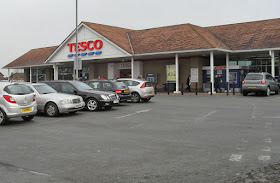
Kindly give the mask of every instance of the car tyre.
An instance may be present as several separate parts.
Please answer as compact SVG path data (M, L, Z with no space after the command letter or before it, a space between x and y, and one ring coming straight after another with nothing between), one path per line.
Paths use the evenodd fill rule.
M276 95L280 94L279 93L279 88L277 88L275 92Z
M4 111L5 110L0 109L0 125L5 125L7 123L8 119L7 115L6 114Z
M112 107L113 106L105 106L105 110L110 110Z
M59 115L59 111L57 105L55 103L51 102L49 104L48 102L45 108L45 113L48 115L46 116L53 117L57 116Z
M144 98L143 101L146 102L150 102L148 101L152 98Z
M248 94L248 92L243 91L243 96L247 96Z
M35 115L31 115L29 116L24 116L21 118L25 121L29 121L33 119Z
M86 102L86 109L90 111L97 111L99 108L99 104L97 100L93 98L89 98Z
M134 103L138 103L140 100L140 95L137 93L132 93L131 96L131 101Z
M268 86L265 94L265 96L270 96L270 88Z

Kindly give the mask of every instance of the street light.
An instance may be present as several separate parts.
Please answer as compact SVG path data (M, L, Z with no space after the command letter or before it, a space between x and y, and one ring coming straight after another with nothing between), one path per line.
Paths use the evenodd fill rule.
M76 60L75 59L74 63L76 62L76 64L74 64L75 73L76 80L78 80L78 32L77 28L78 24L78 0L76 0Z

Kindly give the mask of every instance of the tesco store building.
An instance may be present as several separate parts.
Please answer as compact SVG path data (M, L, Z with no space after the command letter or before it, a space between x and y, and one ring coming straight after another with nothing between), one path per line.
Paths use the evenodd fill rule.
M76 58L76 43L75 30L58 46L33 49L2 68L7 69L24 69L24 80L28 82L38 82L48 80L71 80L75 78L75 68L79 66L79 76L84 79L104 78L113 79L124 77L143 78L150 80L157 84L157 90L165 90L165 83L170 83L171 88L176 92L180 92L181 82L185 85L188 76L195 73L196 78L192 78L193 82L197 82L199 91L209 91L211 82L213 86L215 77L219 77L223 80L222 85L229 82L237 88L242 80L248 72L268 72L275 76L279 76L280 27L280 19L272 19L260 21L217 26L207 27L202 27L190 24L186 24L141 30L133 30L111 26L87 22L81 22L78 28L78 66L75 66L74 61ZM195 88L195 84L191 84L191 90Z

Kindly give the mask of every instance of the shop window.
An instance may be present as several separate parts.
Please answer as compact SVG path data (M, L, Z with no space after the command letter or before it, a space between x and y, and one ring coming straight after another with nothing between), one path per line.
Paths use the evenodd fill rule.
M33 68L31 69L32 79L32 83L38 83L36 82L46 81L46 69L44 68Z

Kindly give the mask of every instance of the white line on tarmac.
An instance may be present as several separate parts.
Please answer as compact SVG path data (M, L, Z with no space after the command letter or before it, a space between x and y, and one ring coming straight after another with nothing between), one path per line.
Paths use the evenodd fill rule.
M133 113L121 116L117 117L114 117L118 119L119 119L127 117L141 113L143 113L148 112L152 110L152 109L153 108L149 109L137 111Z
M263 156L259 156L258 159L260 161L264 161L265 162L270 161L270 156L269 155L265 155Z
M46 176L50 177L52 176L47 174L34 171L28 171L31 173L37 175Z
M269 143L271 143L271 141L272 143L271 138L266 138L264 141L264 142Z
M273 116L269 117L264 117L262 118L269 119L280 119L280 116Z
M269 146L262 146L262 151L269 152L271 152L271 147Z
M237 161L237 162L241 161L242 155L236 154L232 154L229 160L230 161Z
M140 124L135 126L130 127L130 129L136 128L143 125L144 124Z
M251 114L251 118L254 119L255 119L256 109L256 105L255 104L251 104L253 105L253 110Z
M218 111L212 111L210 112L204 116L199 118L196 118L195 120L196 122L204 120L210 116L216 113Z

